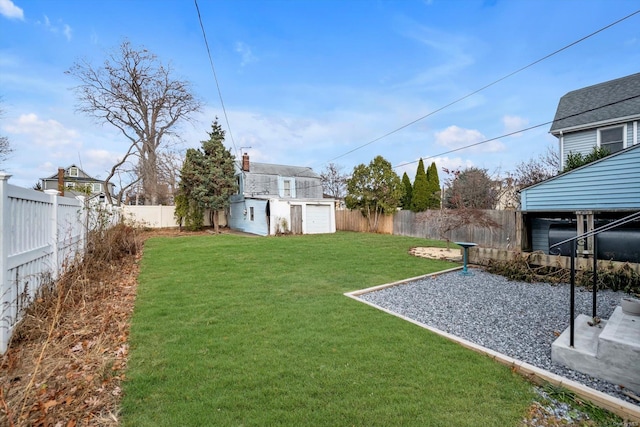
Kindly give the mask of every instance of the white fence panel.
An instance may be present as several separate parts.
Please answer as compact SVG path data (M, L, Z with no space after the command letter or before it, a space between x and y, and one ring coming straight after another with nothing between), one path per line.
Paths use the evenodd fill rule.
M83 200L69 198L58 196L56 191L41 192L12 185L8 183L10 175L0 172L0 342L0 354L5 352L14 327L19 321L24 309L34 298L39 288L45 283L49 283L63 271L66 263L83 252L86 234L86 211Z
M127 219L150 228L171 228L179 226L174 217L175 206L153 205L126 205L122 207L122 214ZM219 226L223 227L227 225L227 219L224 211L219 211ZM204 212L204 226L208 227L212 225L209 219L209 210Z

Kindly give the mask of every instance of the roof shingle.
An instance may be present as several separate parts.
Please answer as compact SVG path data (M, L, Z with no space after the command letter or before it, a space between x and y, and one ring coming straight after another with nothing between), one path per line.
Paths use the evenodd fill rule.
M569 92L560 99L550 132L555 134L562 130L583 126L593 123L599 123L611 121L624 117L640 116L640 73L631 75Z

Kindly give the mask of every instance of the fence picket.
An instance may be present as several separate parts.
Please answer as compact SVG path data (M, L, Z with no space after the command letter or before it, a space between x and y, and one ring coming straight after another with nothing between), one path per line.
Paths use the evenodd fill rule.
M502 249L513 248L516 241L516 222L517 216L515 211L497 210L487 210L482 212L500 226L489 228L471 225L467 225L442 233L439 224L448 213L445 211L435 210L416 213L406 210L396 211L393 216L382 216L377 232L382 233L415 237L419 237L438 240L447 239L451 241L472 241L483 247ZM368 232L368 221L363 216L359 210L336 210L336 229L346 231Z
M33 301L39 289L46 281L46 275L56 278L62 273L66 261L84 253L89 212L94 210L81 198L76 199L59 196L56 190L41 192L12 185L7 182L11 176L0 171L0 355L6 351L11 335L26 306ZM119 210L109 217L112 225L119 220Z

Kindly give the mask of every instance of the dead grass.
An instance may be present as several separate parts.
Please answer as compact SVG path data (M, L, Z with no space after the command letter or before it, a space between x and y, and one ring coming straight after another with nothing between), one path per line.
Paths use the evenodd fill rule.
M0 360L0 424L11 426L68 426L83 425L110 426L118 424L117 410L128 350L127 342L130 316L134 305L139 258L141 254L142 240L136 229L119 224L113 231L95 233L90 240L84 262L72 265L60 280L45 287L28 309L22 322L17 326L8 350Z
M7 351L0 359L0 426L119 426L119 406L122 382L125 377L128 349L129 324L136 296L138 269L144 240L154 236L173 237L206 234L211 234L210 230L191 232L168 229L142 231L122 224L111 230L95 232L89 241L87 254L82 264L72 265L60 280L43 287L41 292L26 312L23 321L17 326Z

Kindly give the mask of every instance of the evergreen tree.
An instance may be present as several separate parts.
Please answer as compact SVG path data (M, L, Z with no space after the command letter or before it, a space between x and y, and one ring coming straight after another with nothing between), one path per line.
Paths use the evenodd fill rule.
M405 190L405 194L401 202L401 207L406 210L408 210L411 208L412 190L412 185L410 180L406 172L403 175L402 180Z
M411 210L415 212L421 212L427 210L429 206L429 197L430 199L429 187L423 161L420 159L416 175L413 186L411 205Z
M194 194L197 190L196 189L202 186L203 178L202 173L204 161L202 152L196 149L191 148L187 150L180 174L181 178L178 191L175 197L176 208L174 215L181 229L183 222L187 229L193 231L200 230L204 224L204 208L197 203Z
M202 151L198 149L188 149L181 173L180 193L186 198L187 212L186 218L189 218L189 213L203 212L206 208L212 216L211 221L217 233L219 229L218 211L229 208L229 197L235 192L237 187L235 177L234 158L228 149L223 144L225 134L216 119L213 123L208 141L202 141Z
M435 162L432 163L427 170L427 177L429 185L429 201L428 205L429 209L440 209L440 183L437 168Z

